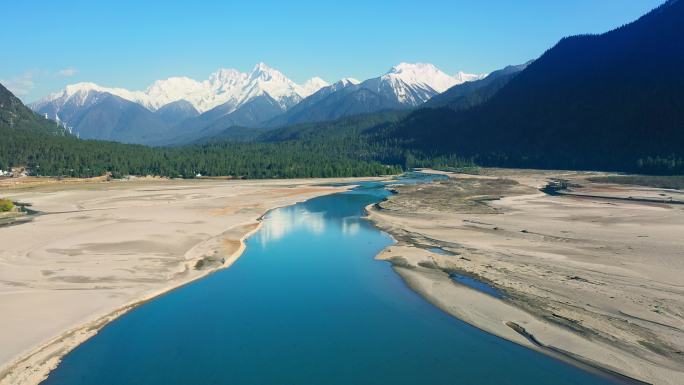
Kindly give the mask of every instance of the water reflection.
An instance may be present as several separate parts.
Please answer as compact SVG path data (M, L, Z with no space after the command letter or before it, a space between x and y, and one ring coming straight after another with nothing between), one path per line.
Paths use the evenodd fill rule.
M312 212L300 206L296 206L291 208L284 208L272 211L265 217L261 228L257 234L259 242L263 247L286 236L288 234L296 230L306 230L314 234L322 234L325 230L325 212Z
M314 235L319 235L325 233L326 225L338 227L344 236L353 236L359 233L363 219L358 218L363 214L366 205L387 197L390 193L382 187L394 183L408 184L423 183L447 178L443 175L416 173L408 173L389 182L354 182L359 187L345 193L332 196L323 196L308 202L304 205L297 205L271 211L264 219L262 227L256 236L259 245L263 248L297 230L307 230ZM341 219L338 221L330 221L337 218ZM339 183L334 185L343 185L346 183ZM350 211L350 206L356 207Z
M358 219L354 217L347 217L342 220L341 227L342 233L346 236L352 236L356 234L360 231L360 224Z
M411 291L389 265L373 258L393 240L361 218L367 205L378 202L389 194L378 184L368 184L349 192L316 198L295 206L271 211L260 230L247 240L247 249L231 268L219 271L149 302L120 317L66 356L43 385L111 385L134 384L160 385L217 384L266 385L295 384L302 385L441 384L516 385L605 385L609 382L535 352L482 332L447 315Z

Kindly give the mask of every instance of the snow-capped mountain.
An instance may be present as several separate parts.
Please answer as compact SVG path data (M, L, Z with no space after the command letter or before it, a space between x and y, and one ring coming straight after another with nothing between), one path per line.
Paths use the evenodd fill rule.
M335 99L330 96L341 92L346 89L357 86L360 82L353 78L344 78L331 85L322 88L285 112L275 117L265 124L270 127L306 122L326 120L327 112L335 106L326 106L321 102L328 101L335 104Z
M396 96L398 101L406 104L417 105L427 100L433 95L444 91L458 83L458 79L450 76L440 70L432 64L420 63L413 64L407 63L401 63L391 68L385 75L374 81L369 83L368 85L376 83L379 85L378 91L388 87L393 91ZM424 98L421 96L427 94Z
M466 73L462 71L459 71L454 77L458 82L455 86L463 83L481 80L489 76L490 75L486 73L482 74L472 74Z
M347 87L357 85L361 83L360 81L354 78L348 77L346 77L331 85L327 87L330 91L337 91Z
M67 104L78 105L86 105L88 97L98 93L108 93L139 104L152 111L179 100L186 100L198 111L202 113L220 105L228 103L235 109L257 96L267 94L284 107L288 107L328 85L325 81L318 77L311 78L303 85L297 84L278 71L269 67L263 63L259 63L247 74L234 69L220 69L210 75L209 80L199 81L186 77L174 77L156 81L144 91L132 91L121 88L103 87L93 83L81 83L70 85L64 89L32 104L33 110L39 110L48 104L53 104L59 110L58 106Z
M417 106L425 102L435 95L445 91L450 88L458 84L484 77L485 75L466 74L460 71L456 76L450 76L431 64L425 63L401 63L391 68L386 74L378 78L368 80L360 84L360 88L366 88L379 93L393 94L397 102L403 105L410 106Z
M301 96L306 97L329 85L327 82L319 77L313 77L307 81L302 85L302 89L299 93Z
M116 122L128 122L133 125L126 130L131 132L140 131L142 137L149 137L143 143L151 143L164 138L145 135L149 127L154 127L155 133L159 133L161 127L167 127L165 135L176 136L183 131L182 122L188 121L189 126L198 132L217 122L227 124L252 126L283 112L328 84L319 77L314 77L300 86L280 72L259 62L250 72L244 73L234 69L220 69L210 75L207 80L199 81L186 77L174 77L156 81L144 91L132 91L121 88L103 87L93 83L81 83L69 85L64 89L30 105L33 110L41 114L46 114L52 119L65 122L84 138L118 140L116 129L97 131L101 125L118 127ZM146 127L136 127L134 122L144 122ZM142 108L132 108L129 104L137 105ZM127 135L126 141L132 141Z
M81 83L70 85L64 89L30 105L34 111L64 123L83 138L113 140L160 145L192 142L198 138L211 136L231 127L259 128L336 119L341 117L385 110L395 110L413 108L455 85L487 76L460 73L452 77L429 63L400 63L381 76L360 82L352 78L345 78L331 85L317 76L301 84L297 84L282 73L259 62L250 72L241 72L235 69L220 69L211 74L208 79L200 81L186 77L173 77L156 81L143 91L133 91L122 88L103 87L93 83Z
M478 75L460 72L455 76L450 76L431 64L421 63L401 63L393 67L382 76L361 82L348 78L342 80L330 86L322 88L304 100L296 106L268 122L269 126L281 126L307 122L313 122L337 119L346 116L368 113L384 110L397 110L420 106L434 96L443 92L456 85L486 77L486 74Z

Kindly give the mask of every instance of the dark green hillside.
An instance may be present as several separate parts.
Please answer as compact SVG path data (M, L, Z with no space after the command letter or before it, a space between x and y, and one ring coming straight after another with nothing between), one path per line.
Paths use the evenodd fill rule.
M485 165L581 169L600 169L663 173L684 173L684 24L684 1L670 1L635 22L601 35L576 36L564 39L519 74L483 105L459 113L446 110L418 111L394 128L390 134L407 142L414 148L441 153L454 153L473 158Z
M440 94L435 96L426 102L422 107L437 108L445 107L457 111L466 110L484 103L491 98L502 88L529 65L531 62L525 64L508 66L502 69L493 72L483 79L464 83L455 86Z
M198 173L212 176L227 175L253 178L379 175L417 166L448 167L470 165L548 168L617 170L657 174L684 174L684 0L668 2L635 22L601 35L576 36L564 39L522 71L504 72L486 82L476 82L452 89L427 105L444 108L425 108L414 111L370 113L327 122L294 125L259 133L256 142L238 143L227 140L254 139L255 132L229 124L204 133L207 139L194 145L171 148L158 148L97 141L82 141L72 137L55 135L57 125L34 114L4 88L0 88L0 168L25 164L38 175L91 176L111 172L116 175L137 174L192 177ZM246 114L256 118L256 109ZM121 128L129 128L128 119Z
M34 130L61 134L64 132L57 123L36 114L23 104L23 103L0 83L0 126L9 127L19 130Z
M321 140L328 138L337 138L345 136L357 136L373 128L378 128L399 121L409 113L405 111L387 111L353 116L330 121L315 123L308 123L293 125L269 131L256 138L260 141L270 142L290 140L307 139L317 138Z
M348 176L365 176L397 173L402 170L398 167L382 165L371 156L359 154L359 142L344 143L340 141L322 142L287 141L276 143L239 143L220 141L208 144L171 148L157 148L111 142L78 139L68 135L56 135L59 131L55 122L39 117L22 104L20 100L0 85L0 169L4 170L18 165L27 166L35 176L98 176L110 172L114 175L155 175L192 178L198 173L204 176L230 176L250 178L333 177Z
M35 175L54 176L96 176L111 172L115 175L155 175L191 178L199 173L205 176L231 176L251 178L335 177L381 175L401 172L401 168L385 166L371 159L357 156L352 147L344 147L336 143L314 145L292 141L277 143L245 143L223 142L174 148L153 148L140 145L131 145L112 142L81 140L75 138L0 127L0 170L16 165L27 165Z

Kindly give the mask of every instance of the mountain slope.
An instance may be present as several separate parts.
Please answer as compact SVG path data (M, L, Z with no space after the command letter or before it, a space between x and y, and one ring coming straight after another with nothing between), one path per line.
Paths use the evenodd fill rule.
M242 140L254 138L264 130L260 128L260 123L284 112L284 107L268 94L262 94L251 99L232 112L225 113L226 107L220 106L206 113L185 121L178 125L173 127L150 143L156 145L176 145L197 142L203 139L221 134L221 139L229 139Z
M156 81L144 91L132 91L122 88L103 87L93 83L79 83L68 86L64 89L32 104L31 107L35 110L42 108L47 104L60 105L79 98L84 94L91 93L107 93L141 105L151 111L155 111L171 103L181 100L189 102L198 112L203 113L221 105L231 104L234 110L255 96L267 93L281 104L289 106L312 94L321 88L327 86L326 82L316 76L302 85L297 84L278 71L262 63L258 63L249 73L243 73L233 69L220 69L210 75L209 80L199 81L185 77L174 77Z
M64 122L74 134L84 139L91 139L110 140L127 143L145 143L147 138L153 138L162 133L166 125L161 117L142 106L138 104L109 93L94 89L67 89L61 97L47 103L38 103L33 105L34 110L59 122Z
M73 114L68 115L70 124L73 129L73 133L84 139L110 140L125 143L146 143L164 133L166 126L159 117L152 112L137 104L107 93L96 96L89 108L82 110L73 110Z
M193 141L191 134L207 130L224 129L233 125L255 126L283 112L327 84L320 78L312 78L303 85L298 85L280 72L259 62L249 74L230 69L221 69L212 74L209 79L201 82L186 77L175 77L157 81L144 91L130 91L125 89L101 87L93 83L81 83L67 86L64 90L30 105L34 110L73 127L83 138L100 139L147 144L164 143L181 136ZM130 125L126 127L117 126L119 120Z
M417 63L418 64L401 63L380 77L369 79L361 83L348 80L344 80L321 90L307 98L295 107L268 123L272 127L283 126L301 123L326 121L338 119L342 117L388 110L399 110L412 108L422 104L434 96L457 84L460 84L467 80L479 78L483 75L470 75L459 72L458 77L449 76L431 64Z
M397 122L408 114L408 111L388 111L357 115L341 118L336 120L321 122L305 123L287 126L269 130L259 135L256 139L263 142L277 142L310 139L314 137L323 141L333 138L353 138L358 139L359 135L368 131L389 125Z
M322 88L299 103L288 110L287 112L268 121L266 125L273 127L290 125L303 121L317 121L326 120L327 114L322 111L327 111L327 108L315 108L320 103L325 103L326 98L331 95L348 87L357 85L361 82L352 78L345 78L333 84Z
M44 114L58 122L62 122L70 128L73 134L85 139L110 140L129 143L145 143L146 138L152 138L161 133L166 125L163 120L163 116L158 115L138 104L97 88L68 86L58 97L51 100L34 103L31 107L40 114Z
M483 103L492 97L512 79L520 72L524 70L531 62L525 64L509 66L493 72L484 78L470 81L455 86L440 94L435 96L429 100L423 105L424 107L435 108L446 107L456 111L468 109L475 106Z
M65 129L55 122L35 113L27 107L13 94L0 83L0 126L7 127L13 129L42 131L46 132L63 134Z
M191 103L185 100L179 100L172 102L165 105L154 112L165 125L172 125L185 120L196 117L200 114Z
M419 147L440 152L455 152L460 155L477 157L481 164L589 169L593 168L663 172L677 172L678 160L684 158L684 56L684 1L670 1L632 23L601 35L576 36L563 39L513 79L485 104L466 111L425 110L417 112L393 129L392 134Z

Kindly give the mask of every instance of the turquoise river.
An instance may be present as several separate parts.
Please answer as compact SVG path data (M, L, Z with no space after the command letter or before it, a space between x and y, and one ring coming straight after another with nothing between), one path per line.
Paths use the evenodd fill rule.
M615 380L588 372L483 332L444 313L410 290L387 262L377 261L373 257L394 241L362 218L365 206L383 199L389 194L380 183L365 183L354 190L318 198L270 212L264 219L263 226L247 240L247 250L233 266L170 292L131 311L105 327L95 336L69 353L43 384L52 385L185 385L236 384L272 385L448 384L514 385L615 384Z

